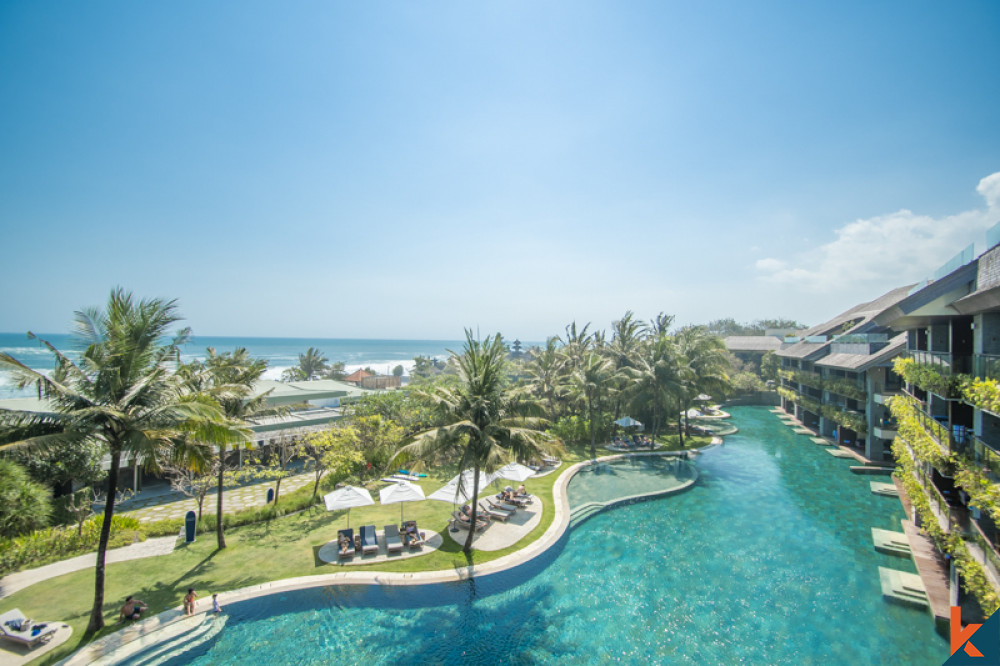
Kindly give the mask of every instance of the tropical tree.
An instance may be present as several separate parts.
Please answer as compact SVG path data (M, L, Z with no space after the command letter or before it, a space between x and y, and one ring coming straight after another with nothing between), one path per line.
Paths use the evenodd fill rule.
M243 428L249 428L251 419L284 414L286 410L282 408L269 407L266 402L270 391L253 396L253 389L267 368L267 360L252 358L246 348L240 347L231 352L217 353L214 348L208 347L204 361L194 361L179 368L178 375L182 377L189 390L210 396L216 401L231 424ZM217 442L217 452L214 465L217 492L216 503L216 526L217 546L220 550L226 548L223 524L224 489L227 473L233 470L227 463L228 441ZM251 443L249 437L231 443L235 446L249 447ZM198 475L198 470L189 470L189 474Z
M176 302L159 299L135 301L132 295L116 287L103 311L93 308L75 313L75 333L84 348L76 363L49 343L41 341L56 357L56 370L51 377L28 367L8 354L0 353L0 368L10 371L20 387L34 387L52 406L46 413L0 410L0 437L4 447L57 447L61 442L98 441L110 458L104 512L95 567L95 598L86 633L94 633L104 626L103 614L106 553L114 512L119 472L123 459L137 460L154 469L161 459L186 459L193 463L206 459L206 449L198 444L242 441L245 433L228 423L217 402L209 396L187 390L180 376L170 370L182 344L191 336L187 328L171 339L166 339L167 329L178 321Z
M565 392L563 377L567 361L565 355L560 352L559 341L558 337L552 337L547 340L545 349L533 349L531 353L531 359L526 368L530 391L546 405L547 417L553 421L558 420L559 412L557 400L561 399Z
M589 423L590 437L590 458L596 458L596 441L598 429L608 425L599 422L607 398L612 394L617 378L612 361L601 353L592 350L585 351L580 361L575 366L569 376L569 385L573 393L585 409Z
M505 368L506 349L499 334L482 341L475 339L470 330L466 330L466 343L462 355L451 352L458 368L459 382L455 387L439 387L430 395L447 416L448 424L423 432L396 454L403 459L436 460L444 456L457 457L460 470L472 470L471 502L474 508L478 497L480 472L492 472L510 461L538 457L550 448L548 436L539 429L545 424L540 418L530 415L530 405L521 399L521 395L509 385ZM474 530L470 529L463 549L467 554L471 552Z
M618 394L615 401L614 412L615 419L622 416L623 399L627 393L629 378L625 370L637 366L646 334L649 329L646 324L636 319L631 311L626 311L625 315L619 320L613 322L611 342L607 345L605 353L611 359L618 381Z
M636 365L624 370L631 381L632 405L644 407L649 411L652 440L655 441L674 396L678 394L682 387L680 379L676 348L670 335L661 332L650 339L642 346L641 352L636 358Z
M298 368L304 380L310 380L322 376L327 369L329 359L319 350L313 347L309 347L304 354L299 354L299 364Z
M0 458L0 527L0 537L8 538L18 536L46 526L52 510L51 501L51 492L45 485L33 480L23 468L12 460Z
M678 420L680 442L682 446L686 429L687 419L686 415L696 397L702 393L724 394L730 390L730 383L727 371L729 367L728 354L724 341L701 326L691 326L678 331L675 337L679 361L679 372L681 389L678 393L679 411L684 419L684 425Z
M313 462L314 482L313 498L318 494L320 482L325 475L335 484L358 472L364 464L364 457L357 449L359 437L356 429L349 426L333 426L325 430L307 435L302 450L303 454Z

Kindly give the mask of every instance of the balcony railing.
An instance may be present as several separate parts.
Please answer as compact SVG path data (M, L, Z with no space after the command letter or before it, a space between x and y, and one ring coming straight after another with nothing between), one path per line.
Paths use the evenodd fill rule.
M952 354L947 352L934 352L919 350L909 350L908 353L911 358L918 363L934 366L937 370L943 374L950 375L954 366Z
M873 432L876 437L883 439L894 439L897 433L895 428L890 428L879 426L873 427Z
M1000 380L1000 355L984 354L976 354L973 358L973 366L974 374L978 377Z

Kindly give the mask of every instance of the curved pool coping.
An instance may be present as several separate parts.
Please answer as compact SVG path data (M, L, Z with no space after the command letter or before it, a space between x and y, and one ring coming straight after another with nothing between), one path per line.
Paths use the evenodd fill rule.
M298 590L335 585L418 585L457 582L512 569L541 555L558 542L569 528L571 510L566 490L570 481L580 469L593 464L632 457L653 456L679 456L702 451L722 444L722 437L715 436L706 447L681 451L658 451L615 454L575 463L560 474L553 486L554 519L542 536L519 550L486 563L445 570L405 573L369 571L344 571L272 581L217 594L222 606L263 596ZM59 666L80 666L93 663L122 649L122 654L115 656L124 659L157 643L156 634L165 627L185 618L181 607L175 607L88 644L60 662ZM631 496L610 501L600 511L624 504L672 494L688 489L696 482L696 478L676 488ZM211 612L211 597L195 600L195 616Z

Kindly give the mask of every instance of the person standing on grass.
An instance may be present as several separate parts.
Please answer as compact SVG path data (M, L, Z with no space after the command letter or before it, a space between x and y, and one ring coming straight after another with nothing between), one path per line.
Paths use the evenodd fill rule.
M185 615L193 615L195 611L195 602L197 595L192 588L188 588L187 594L184 598L184 611Z

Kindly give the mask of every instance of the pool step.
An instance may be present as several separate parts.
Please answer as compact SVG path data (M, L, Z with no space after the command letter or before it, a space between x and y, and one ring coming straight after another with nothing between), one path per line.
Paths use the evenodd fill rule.
M570 525L575 527L590 517L600 512L605 508L606 504L598 502L590 502L574 508L570 514Z
M855 458L852 454L839 448L828 448L824 450L829 454L835 457L840 458Z
M868 475L891 475L895 471L893 467L874 466L864 465L857 466L852 466L849 468L852 473Z
M870 483L871 493L888 497L899 497L899 492L894 483L885 483L872 481Z
M911 548L907 539L905 533L896 532L872 527L871 530L874 546L876 550L883 553L905 557L911 556Z
M221 632L226 623L227 615L206 614L181 619L138 640L130 642L92 662L101 666L126 663L140 666L156 666L172 659L211 640Z
M816 435L815 431L805 427L796 427L792 429L794 433L802 435L814 436Z
M921 608L929 608L929 603L926 589L920 576L916 574L900 571L879 566L879 574L883 597L887 600L905 605Z
M822 437L810 437L811 441L816 444L822 446L833 446L832 442Z

